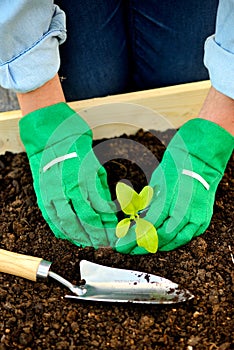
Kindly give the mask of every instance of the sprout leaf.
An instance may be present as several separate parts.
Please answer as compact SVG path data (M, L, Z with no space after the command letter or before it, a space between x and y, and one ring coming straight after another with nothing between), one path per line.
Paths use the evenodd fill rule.
M116 186L116 190L117 198L120 204L122 210L125 214L130 215L136 215L139 210L140 209L138 209L141 203L141 200L138 193L133 189L129 186L122 182L118 182Z
M139 195L141 202L141 208L140 206L139 210L145 209L149 204L150 203L153 196L153 188L150 186L145 186L139 194Z
M127 234L130 224L131 221L130 218L126 218L122 220L117 224L116 229L116 235L118 238L122 238L123 237Z
M151 253L155 253L157 251L158 247L158 237L157 232L153 224L146 220L140 218L136 220L136 230L135 228L137 244L140 246L144 248Z

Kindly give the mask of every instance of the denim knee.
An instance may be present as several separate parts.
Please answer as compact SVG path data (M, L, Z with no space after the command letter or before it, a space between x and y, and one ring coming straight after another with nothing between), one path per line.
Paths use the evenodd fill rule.
M203 63L204 45L205 39L215 31L215 22L218 3L218 0L193 0L189 1L185 0L176 1L166 0L162 1L156 0L130 0L129 15L129 21L130 26L129 31L133 69L133 77L136 89L146 89L178 84L201 80L208 79L208 73Z

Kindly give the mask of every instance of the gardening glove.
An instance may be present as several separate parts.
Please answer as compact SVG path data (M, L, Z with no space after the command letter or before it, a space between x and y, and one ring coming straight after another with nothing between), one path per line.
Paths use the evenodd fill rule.
M222 178L228 161L232 153L234 144L234 137L221 127L210 121L198 118L187 122L179 130L170 142L164 154L162 161L153 173L151 179L150 184L154 189L154 196L145 219L153 223L157 230L159 243L159 250L165 251L169 251L187 243L194 237L198 236L205 232L210 223L213 212L213 208L217 186ZM124 251L133 254L144 254L148 253L144 248L138 247L134 239L134 227L129 231L129 236L119 240L116 246L117 251L121 251L124 246Z
M37 110L27 115L20 120L20 135L28 156L32 173L34 186L39 207L45 219L56 237L66 239L79 246L92 246L96 248L103 246L113 246L116 240L115 229L117 222L114 204L111 200L105 169L101 165L95 156L92 149L92 133L85 121L65 103L59 103L54 105Z

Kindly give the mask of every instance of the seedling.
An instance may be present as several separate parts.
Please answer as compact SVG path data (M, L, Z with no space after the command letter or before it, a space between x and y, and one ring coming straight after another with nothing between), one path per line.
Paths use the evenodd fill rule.
M158 246L158 237L157 232L155 228L152 223L140 217L139 213L148 207L150 203L153 196L153 188L149 186L145 186L139 194L133 189L129 186L122 182L118 182L116 188L117 198L120 204L122 210L128 217L123 219L117 224L116 229L116 234L118 238L124 237L127 233L129 229L132 222L134 221L136 225L135 226L136 239L138 246L142 247L151 253L156 253Z

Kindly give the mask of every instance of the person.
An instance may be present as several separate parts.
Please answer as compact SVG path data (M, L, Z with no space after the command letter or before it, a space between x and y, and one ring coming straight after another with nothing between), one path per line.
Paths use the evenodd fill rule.
M188 242L194 237L203 233L210 223L216 190L233 149L234 92L233 85L234 46L232 27L234 12L234 0L206 1L165 1L161 2L154 0L139 1L135 0L83 1L56 2L45 0L39 2L19 0L13 2L0 1L0 86L16 91L23 117L20 122L20 134L29 158L38 204L45 219L56 236L68 239L79 246L112 246L119 252L133 254L146 254L145 249L137 245L132 227L128 236L117 241L114 232L117 221L114 205L111 200L105 171L92 151L92 133L85 121L68 106L68 101L207 79L208 75L202 61L204 41L206 37L204 62L208 70L212 85L198 117L182 126L170 142L160 165L153 173L150 183L154 188L158 188L146 216L157 228L160 250L172 250ZM65 15L60 6L67 14L68 36L66 41ZM215 34L211 35L214 31L217 6L218 6Z

